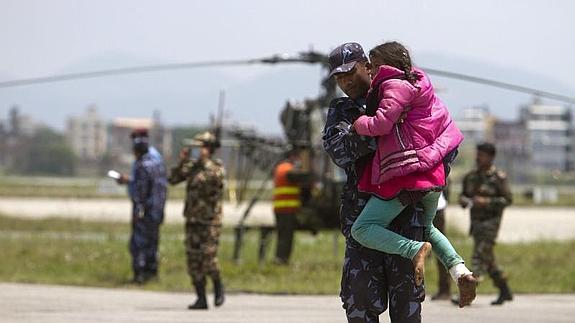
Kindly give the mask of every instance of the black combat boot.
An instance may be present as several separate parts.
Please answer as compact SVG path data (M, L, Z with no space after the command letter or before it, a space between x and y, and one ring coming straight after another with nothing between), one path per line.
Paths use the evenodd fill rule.
M225 298L224 291L224 287L222 282L220 278L219 277L214 279L213 278L214 290L214 302L215 306L221 306L224 302Z
M197 297L197 299L195 303L189 305L188 308L190 310L201 310L208 309L208 306L206 296L206 284L205 280L197 282L194 282L194 286L196 291Z
M511 301L513 300L513 296L511 291L508 286L507 281L503 280L498 287L499 287L500 291L498 298L495 301L491 302L491 305L501 305L506 301Z
M501 272L496 272L491 275L491 277L494 281L494 285L500 290L499 295L497 299L490 304L492 305L502 305L506 301L512 301L513 297L512 293L508 286L506 276Z

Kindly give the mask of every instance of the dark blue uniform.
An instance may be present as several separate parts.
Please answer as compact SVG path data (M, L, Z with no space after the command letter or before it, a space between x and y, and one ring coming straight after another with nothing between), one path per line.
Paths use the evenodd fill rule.
M347 179L343 189L340 216L342 233L346 238L346 248L342 276L340 296L349 322L379 322L379 315L389 307L390 322L421 322L421 303L425 298L424 286L415 286L413 262L395 254L391 255L363 247L351 237L351 227L371 195L357 191L357 186L362 170L370 162L376 147L376 139L360 136L351 130L351 126L356 119L366 111L363 102L357 102L349 98L341 98L331 102L323 135L324 148L336 164L345 170ZM422 240L423 236L422 210L408 206L391 224L390 229L410 239Z
M163 222L167 188L167 184L166 171L161 156L157 155L153 150L145 154L134 163L133 170L132 179L129 185L129 193L133 204L132 215L132 233L129 247L132 258L132 266L135 277L142 275L148 277L156 275L158 266L157 259L159 236L159 226Z

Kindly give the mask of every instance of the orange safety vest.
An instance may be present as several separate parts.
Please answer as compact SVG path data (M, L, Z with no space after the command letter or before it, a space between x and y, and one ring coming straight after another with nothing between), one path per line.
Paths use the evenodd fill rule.
M301 200L300 196L301 192L300 187L294 183L288 180L287 175L294 167L293 163L286 161L282 161L276 167L274 173L274 181L273 202L274 212L279 213L287 213L289 214L298 212L301 206Z

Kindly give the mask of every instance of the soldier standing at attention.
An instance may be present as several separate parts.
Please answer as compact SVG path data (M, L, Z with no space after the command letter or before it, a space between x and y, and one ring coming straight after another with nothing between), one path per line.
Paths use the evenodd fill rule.
M493 249L502 218L503 209L512 203L512 197L505 173L496 169L493 164L496 153L495 145L489 143L482 143L477 145L476 162L477 168L469 173L464 177L462 191L459 202L462 207L470 207L471 223L470 233L474 241L474 246L472 260L473 273L479 277L487 272L499 290L499 297L490 304L495 305L500 305L513 299L512 293L508 286L506 276L496 263Z
M132 231L129 248L132 257L133 283L142 284L158 275L158 257L159 229L164 217L164 209L167 192L167 185L166 170L161 156L154 148L149 146L147 130L135 130L131 135L135 160L130 177L124 174L116 181L120 184L127 184L129 195L132 201Z
M210 276L213 282L215 298L215 306L221 306L224 301L224 288L221 278L217 255L219 240L222 228L222 212L224 169L221 161L213 158L213 152L220 146L216 138L211 132L204 132L194 137L193 147L199 147L199 158L190 158L190 148L184 148L180 153L179 164L171 170L169 182L174 185L186 180L186 198L184 210L185 224L185 244L187 259L187 268L197 295L197 301L187 307L192 310L208 308L206 297L206 276Z

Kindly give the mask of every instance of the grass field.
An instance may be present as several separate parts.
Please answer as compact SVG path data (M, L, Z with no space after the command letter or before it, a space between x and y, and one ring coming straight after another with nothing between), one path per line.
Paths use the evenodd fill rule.
M83 222L76 220L51 219L41 220L24 220L0 216L0 281L111 287L128 287L131 276L128 250L129 224ZM232 292L282 293L299 294L338 294L344 240L339 235L337 252L334 252L334 232L325 231L313 236L305 232L297 233L292 264L288 267L272 265L271 259L275 245L270 245L267 262L259 266L256 258L258 238L257 232L248 232L242 255L242 261L239 265L232 262L233 234L232 230L225 230L221 240L220 260L227 289ZM516 293L575 293L575 241L565 242L541 242L525 244L502 244L497 246L496 251L499 262L510 275L510 285ZM190 282L185 269L182 228L178 225L163 225L161 233L161 252L160 279L142 287L149 290L190 291ZM456 232L449 232L450 239L468 261L472 244L468 238ZM436 286L436 274L435 261L429 261L426 277L428 293L434 293ZM483 293L496 291L487 280L479 288L479 292Z
M0 197L25 197L76 198L80 199L101 198L109 198L126 199L127 195L125 187L116 185L111 179L103 178L72 178L5 176L0 176ZM572 187L561 187L558 192L558 200L552 203L545 202L536 206L575 206L575 189ZM183 200L185 197L185 184L181 184L174 186L169 186L169 191L168 198L174 200ZM527 206L534 205L532 200L519 193L526 188L515 188L514 201L514 206ZM249 200L256 194L259 183L254 183L247 190L244 197ZM260 200L270 200L272 196L272 189L259 193ZM451 195L452 200L455 201L456 197L459 193L460 185L453 185ZM227 190L224 199L231 200L234 194ZM229 182L226 188L234 187Z
M4 177L0 176L0 197L30 197L70 198L87 199L107 198L127 199L126 187L118 185L111 179L103 178L68 178L46 177ZM174 186L169 186L168 199L183 200L185 197L185 184L183 183ZM258 189L250 188L246 194L248 199L252 197ZM260 195L262 199L271 199L271 190ZM229 191L224 198L229 198Z

